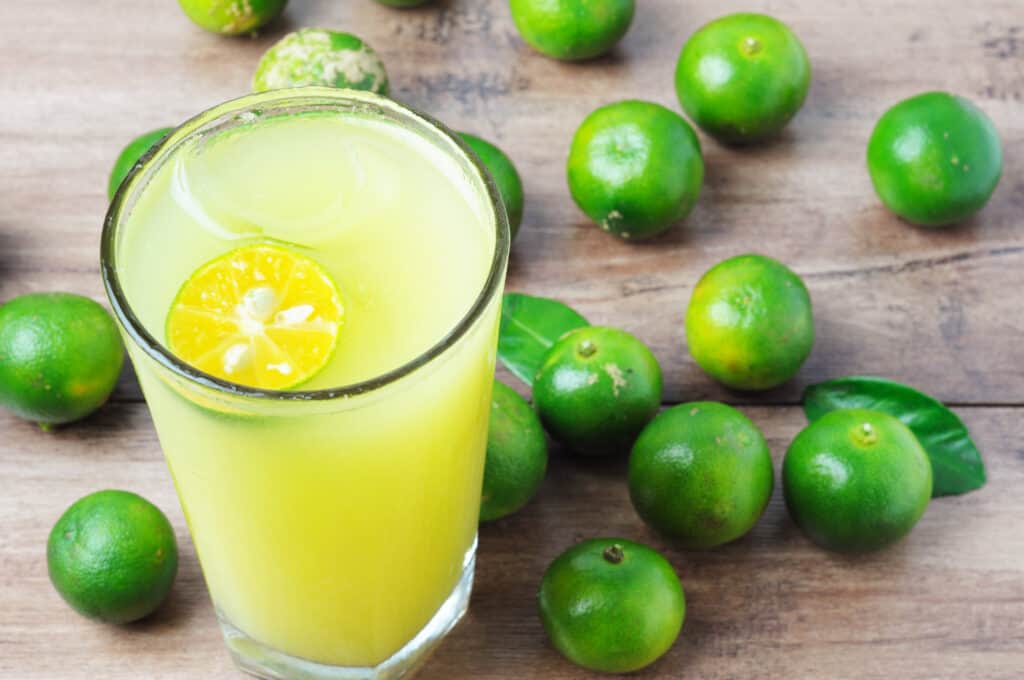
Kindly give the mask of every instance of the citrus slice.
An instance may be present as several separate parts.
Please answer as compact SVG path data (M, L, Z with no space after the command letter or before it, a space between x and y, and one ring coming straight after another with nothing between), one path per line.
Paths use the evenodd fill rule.
M309 258L279 246L262 244L243 247L223 255L200 267L183 285L168 314L166 331L169 347L175 355L205 373L238 384L269 390L284 390L303 383L322 370L333 354L344 311L336 286L322 267Z

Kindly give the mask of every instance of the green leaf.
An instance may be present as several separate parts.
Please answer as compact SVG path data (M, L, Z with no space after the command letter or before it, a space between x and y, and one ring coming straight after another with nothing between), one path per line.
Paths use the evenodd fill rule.
M586 319L566 305L555 300L516 293L507 293L503 300L498 347L498 358L519 379L532 386L534 377L542 364L548 350L561 336L572 330L590 325Z
M980 488L985 484L986 474L982 459L965 426L958 416L936 399L897 382L873 377L849 377L824 382L807 388L804 393L804 409L809 420L813 421L833 410L854 408L867 409L884 412L901 420L916 436L929 456L933 470L933 497L961 494Z

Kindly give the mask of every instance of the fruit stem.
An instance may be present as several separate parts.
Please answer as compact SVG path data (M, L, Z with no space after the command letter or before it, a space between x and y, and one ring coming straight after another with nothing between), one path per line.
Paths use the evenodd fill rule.
M624 558L624 553L622 548L619 544L614 544L605 549L603 556L605 560L612 564L618 564L622 562Z
M749 55L757 54L761 49L761 42L752 36L749 36L744 39L743 44L744 51Z
M578 352L581 357L588 358L594 355L597 349L593 342L589 340L583 340L578 347Z
M53 425L50 423L38 423L38 425L43 432L48 433L53 432Z
M877 434L874 428L870 423L864 422L859 427L856 432L856 436L862 445L873 445L877 440Z

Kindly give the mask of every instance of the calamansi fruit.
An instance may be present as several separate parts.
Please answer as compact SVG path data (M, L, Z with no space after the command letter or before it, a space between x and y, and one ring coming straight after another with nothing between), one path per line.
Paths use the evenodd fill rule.
M542 623L554 646L571 661L588 669L610 673L627 673L646 667L663 655L678 638L685 616L685 598L683 589L671 564L661 555L649 547L626 540L613 538L598 538L584 541L564 552L548 568L541 583L538 600Z
M510 9L515 23L524 40L542 54L557 59L571 61L590 59L605 53L615 46L629 29L635 12L634 0L510 0Z
M467 133L459 133L463 139L478 156L492 176L498 188L507 212L510 229L511 237L515 238L521 225L524 211L524 193L523 186L519 173L510 158L499 148L493 144L477 136Z
M706 549L737 539L753 528L766 508L773 491L774 477L772 461L766 441L759 429L744 415L730 406L714 402L695 402L675 406L662 412L642 431L631 453L629 472L630 497L636 510L645 522L689 548Z
M201 371L226 381L267 390L291 389L311 378L325 366L333 354L344 311L336 286L319 264L304 255L279 245L263 244L243 247L225 254L202 266L183 285L171 307L166 324L167 341L172 352Z
M1003 166L1003 153L997 131L987 115L966 99L942 92L930 92L906 99L889 109L879 120L870 139L867 152L868 167L876 192L887 207L902 218L922 226L941 227L963 220L978 211L986 204L1000 180Z
M108 623L121 624L137 620L153 612L168 595L177 572L178 554L174 531L166 517L157 507L134 493L117 490L107 490L93 493L80 499L68 508L52 529L47 543L47 562L50 579L59 594L74 609L85 616Z
M19 416L39 423L46 428L80 419L91 413L106 401L116 384L124 362L124 350L117 327L108 312L93 300L71 293L37 293L17 297L0 306L0 403Z
M811 299L807 289L800 277L781 262L762 255L750 254L730 258L713 267L700 280L694 289L685 319L686 333L690 352L699 365L714 378L729 387L741 390L765 390L776 386L792 378L810 354L815 338Z
M926 510L932 493L933 475L929 458L914 434L899 420L887 414L871 410L849 409L829 412L811 424L796 437L786 454L783 465L783 479L786 504L792 517L808 536L821 546L837 551L858 553L880 549L904 537L916 524Z
M544 479L548 456L547 443L543 428L537 415L528 402L504 383L495 380L492 395L480 514L480 521L485 522L495 520L511 514L523 507L536 493Z
M287 0L179 0L179 4L188 17L199 26L209 31L226 35L240 35L254 32L271 22L281 14L287 4Z
M389 80L382 60L372 47L357 36L347 33L318 28L306 28L288 34L268 49L260 60L253 78L253 91L260 92L277 89L310 86L334 87L361 90L387 95L389 90Z
M156 143L172 132L174 128L160 128L137 136L122 150L115 162L108 180L108 199L113 199L118 189L133 167Z
M812 72L807 54L798 38L784 23L763 14L739 13L722 17L702 27L687 41L680 54L675 77L677 95L684 110L702 130L721 141L733 144L754 142L778 133L800 109L808 92Z
M678 114L656 103L634 100L627 100L603 106L589 115L574 134L567 163L567 175L571 195L579 207L604 230L628 240L647 239L662 233L687 216L695 205L703 185L704 165L699 140L690 125Z
M567 333L550 348L534 381L533 392L534 401L542 422L552 437L573 451L585 455L625 454L629 451L637 435L659 410L662 393L662 372L655 356L643 342L626 331L609 327L587 326Z

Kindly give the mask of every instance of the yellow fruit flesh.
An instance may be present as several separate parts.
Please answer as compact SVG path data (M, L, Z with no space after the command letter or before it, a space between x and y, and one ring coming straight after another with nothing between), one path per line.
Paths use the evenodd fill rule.
M244 247L224 255L205 265L183 286L168 315L167 334L170 349L179 357L208 374L242 385L273 390L282 390L303 383L322 368L332 355L343 313L343 308L334 285L320 267L310 259L278 246L264 245Z

